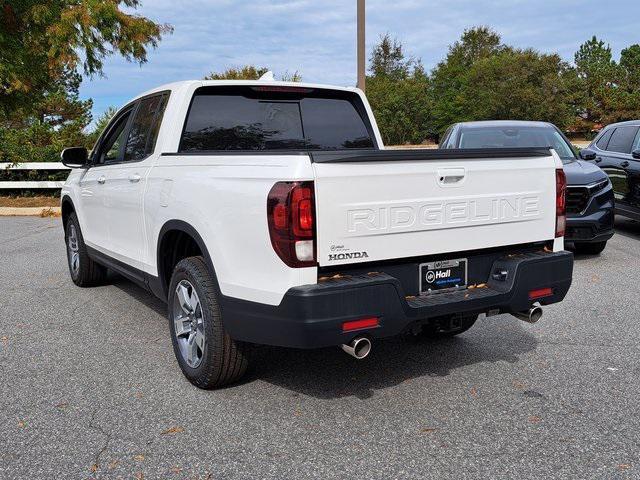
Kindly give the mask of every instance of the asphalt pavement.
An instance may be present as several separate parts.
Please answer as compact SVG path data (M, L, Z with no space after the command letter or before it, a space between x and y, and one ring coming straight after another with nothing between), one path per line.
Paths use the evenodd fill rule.
M183 377L173 356L164 304L124 279L112 277L113 284L91 289L76 288L69 279L59 218L0 218L0 479L168 478L237 479L345 479L640 478L640 223L618 219L618 232L602 255L576 257L574 283L564 303L547 307L541 322L532 326L505 315L483 319L459 338L436 341L395 338L375 343L370 357L360 363L336 348L306 351L267 347L256 348L250 373L242 384L215 391L199 391Z

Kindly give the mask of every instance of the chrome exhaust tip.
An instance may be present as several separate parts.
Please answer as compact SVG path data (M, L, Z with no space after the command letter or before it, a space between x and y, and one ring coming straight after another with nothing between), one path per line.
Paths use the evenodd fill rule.
M341 345L341 348L347 353L356 359L361 360L368 356L371 350L371 342L368 338L364 337L358 337L351 341L349 345L345 344Z
M543 312L542 307L538 305L534 305L528 311L512 313L513 316L525 322L533 324L539 321L542 316Z

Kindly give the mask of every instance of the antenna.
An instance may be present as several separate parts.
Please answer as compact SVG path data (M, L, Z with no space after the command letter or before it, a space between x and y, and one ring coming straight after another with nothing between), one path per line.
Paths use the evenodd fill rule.
M272 71L268 70L270 71L265 72L258 80L260 81L271 82L275 81L275 79Z

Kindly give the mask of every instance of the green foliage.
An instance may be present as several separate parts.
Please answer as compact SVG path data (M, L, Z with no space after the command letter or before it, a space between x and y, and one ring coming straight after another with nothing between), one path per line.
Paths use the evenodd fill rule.
M464 31L460 39L451 45L445 58L428 74L423 71L420 62L405 56L403 45L388 35L383 36L373 50L371 60L371 75L367 82L367 92L386 143L421 143L428 139L435 140L453 122L494 119L536 120L553 122L564 130L587 134L604 124L640 117L640 44L623 49L619 63L614 60L610 48L602 41L595 37L581 45L575 56L575 65L571 65L556 54L543 54L532 49L519 49L503 44L499 34L487 27L477 27Z
M575 55L574 61L576 66L577 84L576 94L578 101L578 124L587 129L592 129L610 118L615 101L617 86L618 66L612 56L611 48L602 41L594 37L581 45Z
M163 34L171 32L171 27L157 24L147 18L123 11L138 8L139 0L22 0L3 3L0 12L0 160L14 163L28 161L58 161L61 148L72 145L89 145L91 140L83 132L91 120L91 100L81 101L78 92L83 73L87 75L101 74L104 59L111 54L119 54L129 60L144 63L147 59L147 49L157 45Z
M246 65L241 67L231 67L222 72L218 73L214 72L204 77L204 80L257 80L269 70L265 67L258 67L251 65Z
M101 74L104 58L114 53L118 53L127 59L143 63L147 61L147 48L156 46L164 33L171 32L171 27L157 24L147 18L125 12L121 7L136 8L140 5L138 0L24 0L4 3L0 20L0 98L5 115L16 108L30 105L32 100L42 95L63 75L69 72L74 73L81 69L88 75Z
M270 70L266 67L259 67L252 65L246 65L241 67L230 67L222 72L213 72L203 78L206 80L257 80ZM292 73L286 72L280 76L280 81L297 82L302 81L302 76L297 70Z
M302 82L302 77L300 73L297 70L292 73L290 73L286 71L280 76L280 80L286 82Z
M392 80L399 80L408 78L416 68L421 69L420 62L412 57L406 58L402 44L396 39L392 39L388 33L380 37L380 41L374 48L370 60L370 70L372 77L377 78L385 77Z
M370 74L367 78L367 95L385 143L392 144L419 143L432 135L430 118L429 81L419 60L405 56L402 44L397 39L393 39L387 34L380 38L380 43L374 48L370 61Z
M450 124L461 121L497 119L532 120L548 121L565 126L572 118L571 106L567 100L571 85L572 68L557 55L541 54L531 49L523 50L503 45L497 33L485 27L480 27L465 31L460 40L450 47L448 55L432 72L433 119L436 132L442 133Z
M97 141L102 132L104 131L110 121L117 112L117 107L110 106L104 111L96 121L92 130L87 136L86 142L87 148L91 148Z

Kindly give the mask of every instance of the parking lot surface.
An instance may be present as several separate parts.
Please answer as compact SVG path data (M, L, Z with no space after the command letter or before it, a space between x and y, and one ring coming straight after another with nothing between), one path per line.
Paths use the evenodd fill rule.
M257 347L250 372L244 383L216 391L199 391L184 379L173 356L164 304L124 279L114 276L112 284L92 289L77 289L69 279L60 219L0 218L0 479L73 478L301 478L350 478L373 479L408 478L640 478L640 223L619 219L618 232L600 257L576 257L573 287L564 303L548 307L540 323L532 326L506 315L483 319L459 338L436 341L395 338L375 343L371 356L360 363L336 348L310 351Z

